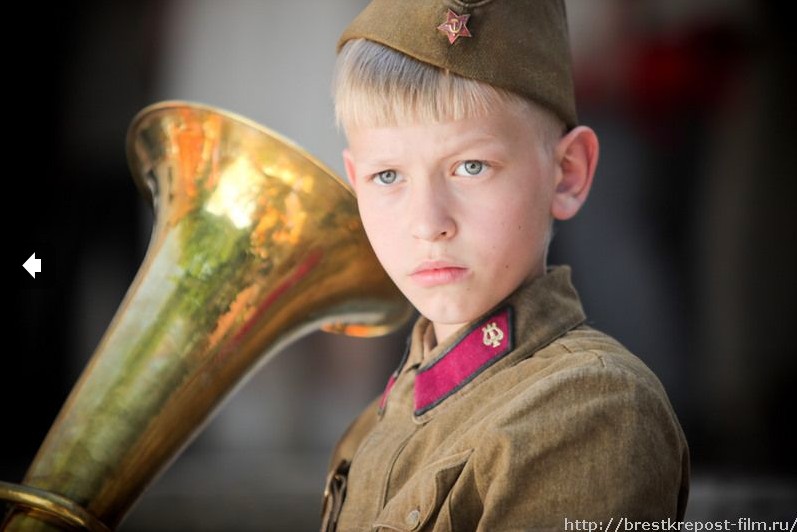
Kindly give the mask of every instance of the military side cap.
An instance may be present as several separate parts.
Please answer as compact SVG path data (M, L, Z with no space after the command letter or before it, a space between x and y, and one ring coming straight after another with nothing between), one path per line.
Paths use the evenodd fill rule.
M454 73L512 91L550 109L571 128L577 124L566 13L563 0L372 0L343 33L338 43L338 52L348 39L363 38L382 44L416 59Z

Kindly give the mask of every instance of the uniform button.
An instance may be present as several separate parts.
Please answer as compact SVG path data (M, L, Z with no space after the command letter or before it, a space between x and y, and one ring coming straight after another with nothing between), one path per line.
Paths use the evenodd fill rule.
M416 508L409 512L405 518L406 524L412 528L417 527L420 521L420 510Z

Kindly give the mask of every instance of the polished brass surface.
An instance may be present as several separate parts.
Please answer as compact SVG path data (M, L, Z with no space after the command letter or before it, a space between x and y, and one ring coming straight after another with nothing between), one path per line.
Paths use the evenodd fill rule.
M201 105L182 102L162 102L139 112L128 131L127 151L132 173L142 192L152 200L156 216L151 241L144 262L110 326L51 429L27 473L23 484L62 496L113 529L150 482L194 436L224 398L270 355L301 335L319 328L359 336L379 335L393 330L408 318L412 310L378 264L361 225L350 188L323 165L284 138L242 117ZM48 524L20 510L5 523L6 530L48 530Z
M9 501L22 509L18 510L32 516L33 521L43 521L72 528L76 527L95 532L110 532L107 527L84 509L66 498L40 489L0 481L0 500Z

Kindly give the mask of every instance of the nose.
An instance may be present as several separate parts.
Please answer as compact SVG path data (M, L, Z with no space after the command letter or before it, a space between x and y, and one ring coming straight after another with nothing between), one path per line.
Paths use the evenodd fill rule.
M429 241L435 241L453 238L456 233L456 224L452 212L451 199L443 186L434 182L434 179L417 184L412 191L411 216L412 232L413 238Z

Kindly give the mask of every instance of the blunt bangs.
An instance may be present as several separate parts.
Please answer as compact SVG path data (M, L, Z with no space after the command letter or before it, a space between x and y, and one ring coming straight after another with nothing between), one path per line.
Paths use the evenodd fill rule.
M525 99L508 91L496 88L488 84L456 75L416 60L380 44L362 39L347 41L338 56L333 88L338 128L403 126L419 123L434 123L483 116L499 105L511 104L521 107L530 107Z

